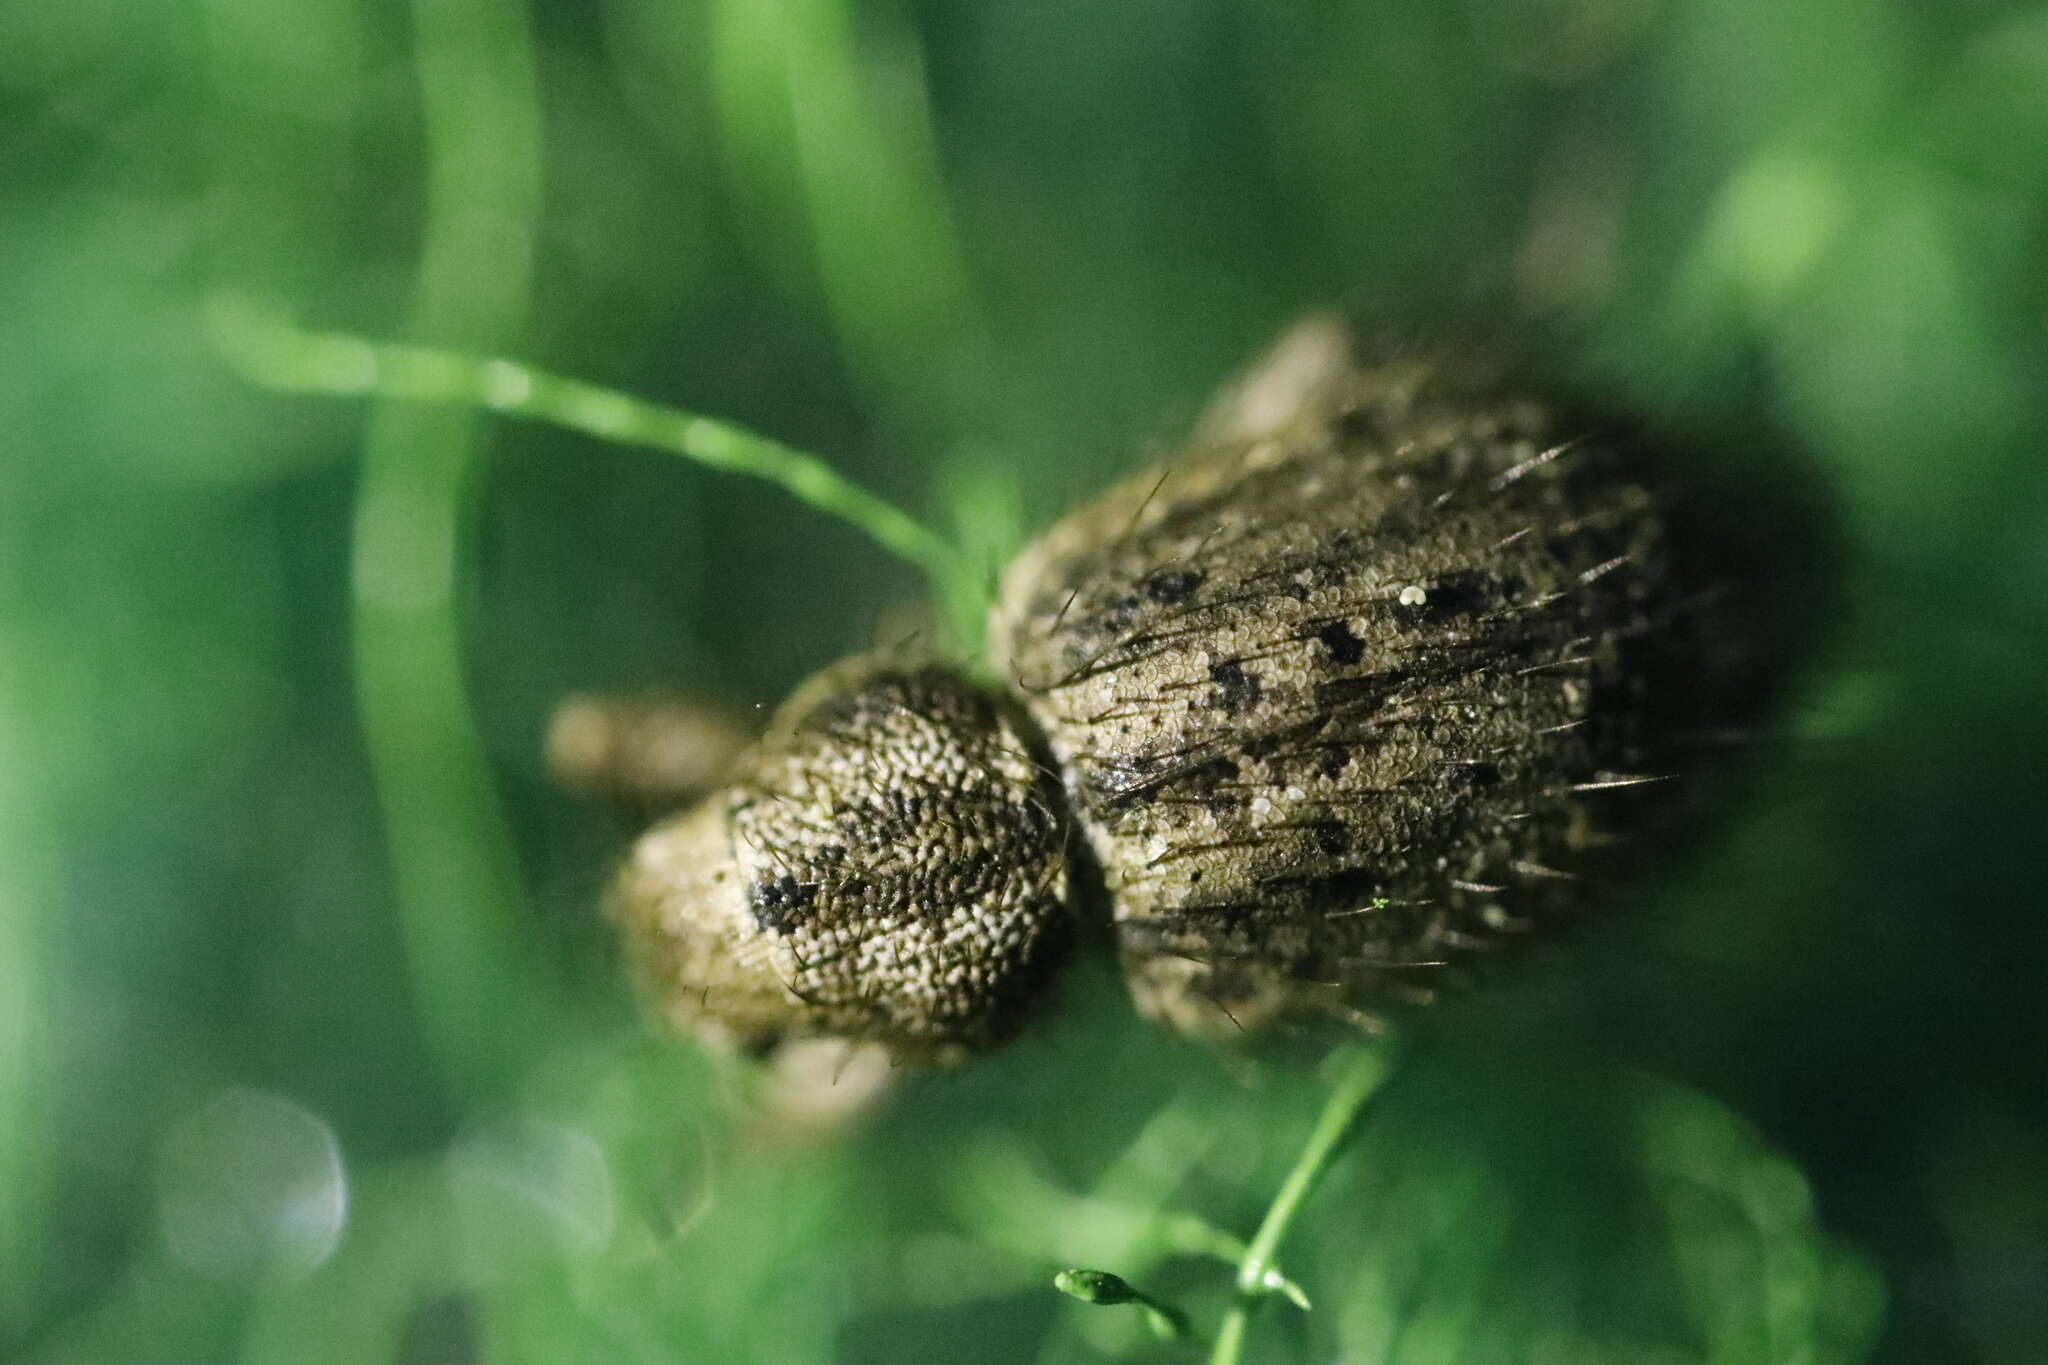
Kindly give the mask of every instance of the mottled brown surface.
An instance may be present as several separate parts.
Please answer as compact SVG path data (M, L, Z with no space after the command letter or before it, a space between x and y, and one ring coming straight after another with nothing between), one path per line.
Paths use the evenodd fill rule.
M613 902L645 981L671 1018L686 1026L720 1028L750 1046L803 1035L835 1035L880 1042L901 1059L945 1060L993 1045L1013 1033L1069 943L1065 835L1047 774L1034 762L1000 704L947 670L864 658L846 662L813 679L788 702L760 744L741 759L730 787L638 841Z
M1211 421L1221 439L1133 478L1056 526L1009 569L995 618L995 661L1045 732L1104 880L1127 977L1144 1012L1189 1033L1216 1035L1303 1013L1338 1012L1427 989L1443 964L1519 926L1555 918L1582 896L1574 877L1643 772L1639 651L1658 648L1675 606L1658 507L1602 433L1563 425L1541 404L1420 355L1355 373L1341 385L1310 372L1293 414L1253 422Z
M1184 1033L1226 1039L1280 1020L1360 1019L1387 1002L1425 997L1461 962L1516 934L1549 929L1590 903L1610 870L1603 852L1692 756L1682 733L1722 722L1755 654L1683 563L1666 504L1643 483L1641 438L1558 412L1461 355L1413 350L1359 368L1338 325L1311 318L1219 399L1187 453L1128 479L1054 526L1009 567L992 620L992 663L1021 706L989 696L946 669L856 658L811 680L717 796L640 840L615 900L644 973L675 1020L758 1044L809 1034L879 1043L901 1060L951 1059L1002 1041L1026 1015L1070 937L1070 914L1107 917L1139 1009Z

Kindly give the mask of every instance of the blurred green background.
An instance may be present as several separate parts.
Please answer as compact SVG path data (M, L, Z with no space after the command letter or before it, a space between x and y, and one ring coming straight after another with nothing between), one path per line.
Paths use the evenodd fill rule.
M1130 1311L1076 1305L1049 1288L1062 1264L1115 1269L1214 1324L1229 1268L1176 1252L1190 1216L1248 1235L1300 1144L1326 1084L1309 1071L1245 1073L1142 1029L1103 970L1077 972L1056 1019L999 1057L953 1075L907 1077L888 1106L840 1136L803 1137L733 1100L734 1076L639 1027L593 910L619 831L548 785L538 754L547 708L569 689L674 686L754 704L913 617L924 587L859 536L764 487L654 454L464 412L259 392L223 364L206 322L222 295L254 299L311 325L503 353L748 425L810 450L965 539L992 570L1029 530L1183 431L1210 387L1295 313L1325 303L1536 318L1569 339L1565 364L1618 402L1707 421L1762 412L1814 456L1844 513L1846 604L1780 751L1713 848L1537 976L1439 1011L1286 1249L1315 1310L1266 1309L1249 1359L1362 1361L2040 1361L2048 1355L2048 1012L2041 1009L2048 501L2036 467L2048 442L2048 9L1982 0L1415 0L1337 5L806 0L78 0L0 9L0 1358L39 1361L894 1361L1176 1359Z

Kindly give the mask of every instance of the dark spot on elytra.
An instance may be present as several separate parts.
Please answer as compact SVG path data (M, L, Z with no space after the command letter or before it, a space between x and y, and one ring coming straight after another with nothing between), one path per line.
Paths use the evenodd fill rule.
M799 882L793 875L785 873L778 878L768 878L754 883L749 892L750 909L756 922L765 931L782 935L803 918L802 912L812 905L816 898L817 887Z
M1137 617L1141 606L1141 599L1135 594L1125 593L1103 604L1097 621L1093 623L1097 628L1096 633L1107 636L1121 635L1128 630Z
M1364 644L1354 633L1347 621L1338 620L1329 623L1317 631L1315 637L1325 648L1333 662L1342 666L1357 665L1364 657Z
M1325 707L1343 707L1348 714L1369 713L1383 706L1406 683L1408 676L1404 670L1383 670L1359 676L1328 680L1317 684L1315 690L1316 700Z
M1394 617L1403 626L1441 623L1479 615L1494 605L1510 598L1509 585L1496 576L1475 570L1462 570L1442 574L1424 584L1425 599L1416 605L1395 602Z
M1380 880L1371 869L1352 868L1313 880L1307 888L1310 905L1322 910L1356 911L1371 905L1382 892Z
M1146 579L1143 585L1145 593L1153 602L1167 606L1179 605L1189 600L1205 578L1205 574L1197 570L1183 568L1157 571Z
M1352 845L1351 831L1344 825L1335 821L1324 821L1311 826L1310 834L1318 851L1326 856L1338 857L1348 852Z
M1331 743L1324 745L1319 763L1319 772L1322 777L1333 780L1341 775L1350 762L1352 756L1350 748L1344 744Z
M1486 787L1497 785L1501 780L1502 774L1497 764L1484 761L1458 763L1452 770L1453 779L1461 784L1472 787Z
M1234 716L1258 704L1263 699L1263 689L1256 675L1247 671L1239 659L1210 665L1208 676L1219 688L1217 700L1226 713Z

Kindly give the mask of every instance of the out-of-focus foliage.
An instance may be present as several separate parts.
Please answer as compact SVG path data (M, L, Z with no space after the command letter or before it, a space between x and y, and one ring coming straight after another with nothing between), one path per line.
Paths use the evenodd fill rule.
M1509 312L1554 326L1571 369L1618 401L1708 425L1770 422L1813 456L1844 515L1846 599L1795 727L1713 848L1538 975L1435 1014L1285 1251L1315 1310L1267 1306L1251 1358L1431 1361L2031 1361L2048 1341L2048 1013L2039 1010L2048 576L2048 8L1827 0L1417 0L1395 4L518 0L82 0L0 7L0 1356L41 1361L1072 1360L1174 1357L1132 1316L1055 1295L1058 1267L1099 1264L1215 1323L1229 1271L1195 1252L1216 1229L1248 1235L1308 1130L1322 1083L1283 1069L1247 1076L1142 1029L1105 976L1081 973L1039 1034L961 1074L909 1078L879 1115L822 1142L750 1118L725 1070L638 1027L593 909L617 832L546 785L537 740L550 702L572 689L672 686L763 703L838 654L923 626L923 588L854 533L760 487L657 456L458 412L275 397L242 384L208 340L210 306L231 293L326 327L496 351L760 428L959 532L992 569L1031 527L1178 434L1224 371L1305 306Z

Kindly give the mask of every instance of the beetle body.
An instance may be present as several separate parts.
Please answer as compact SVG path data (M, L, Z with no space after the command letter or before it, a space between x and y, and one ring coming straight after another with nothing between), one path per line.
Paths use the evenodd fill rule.
M642 837L613 902L643 976L675 1019L756 1042L818 1034L880 1044L900 1059L952 1060L1009 1038L1042 995L1078 918L1107 924L1140 1011L1182 1032L1210 1038L1415 998L1511 930L1552 927L1584 904L1610 838L1683 755L1675 730L1712 721L1705 699L1729 690L1689 682L1721 666L1701 569L1677 553L1633 436L1570 416L1459 352L1411 349L1360 366L1328 323L1309 323L1224 397L1186 452L1128 479L1050 528L1009 566L992 617L992 689L938 664L857 658L801 689L718 793Z

